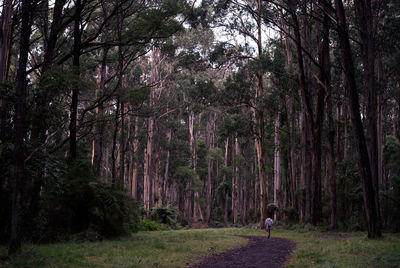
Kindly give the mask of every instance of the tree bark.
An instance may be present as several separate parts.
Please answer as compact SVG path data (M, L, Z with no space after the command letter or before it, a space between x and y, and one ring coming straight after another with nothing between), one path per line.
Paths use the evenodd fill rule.
M21 218L22 214L21 199L22 192L25 181L24 151L23 147L25 130L25 124L26 88L27 84L26 80L27 76L26 69L28 60L29 46L29 42L31 30L30 15L30 10L32 7L31 1L23 0L21 6L21 28L20 43L19 60L17 76L17 84L16 95L17 101L15 107L14 140L14 157L13 161L14 165L14 179L12 183L12 200L11 223L11 234L8 254L13 255L21 251Z
M116 183L116 157L117 141L117 137L119 125L119 122L118 117L119 119L120 103L119 98L117 99L116 108L114 122L114 129L113 134L111 158L112 160L112 168L111 172L112 184L115 185Z
M367 101L366 109L367 119L366 117L367 124L366 139L369 159L370 161L371 173L374 192L375 205L377 210L378 224L380 224L380 214L379 191L379 168L377 126L377 93L375 77L375 35L374 31L372 9L371 0L355 0L354 2L356 9L356 14L359 25L361 40L361 48L362 54L364 88L366 89Z
M267 207L268 203L266 181L265 154L264 129L264 113L261 107L260 107L254 111L255 115L254 119L257 130L256 133L256 146L257 154L258 174L260 185L260 211L261 217L260 228L263 229L265 228L265 220L267 216ZM261 18L261 0L257 0L257 27L258 37L257 42L258 56L261 57L263 52L262 47L262 38L261 29L262 25ZM262 99L264 92L263 79L263 75L262 66L259 66L256 75L257 86L256 87L256 103Z
M280 145L280 117L279 112L276 116L274 124L274 203L278 208L278 210L282 209L281 204L282 206L281 193L281 166ZM274 216L274 220L276 221L278 219L279 215L278 211L275 211Z
M12 0L6 0L4 4L3 0L3 8L1 22L0 51L0 85L5 82L6 78L7 71L9 67L9 58L11 47L10 48L11 42L11 28L12 24L11 21L13 10ZM0 140L5 136L5 126L7 118L6 115L6 100L0 97Z
M225 226L228 226L228 210L229 202L228 198L229 198L228 194L228 190L226 190L225 193L225 198L224 215L224 220ZM224 160L224 166L227 167L228 167L228 157L229 141L229 137L227 137L225 141L225 145ZM227 179L225 174L224 177L224 182L227 182Z
M205 223L208 224L211 218L212 194L212 179L211 181L212 173L213 160L209 157L208 156L207 163L207 175L206 196L206 201L207 203L205 219ZM210 150L214 148L214 135L216 119L217 115L213 111L210 115L210 116L207 127L207 137L206 141L208 150L210 153Z
M70 144L68 161L70 165L76 158L77 156L77 122L78 104L79 88L75 85L72 90L72 98L70 110L70 124L69 128L70 134ZM81 31L80 26L81 20L82 4L81 0L76 0L75 4L74 25L74 34L73 55L73 66L75 75L78 77L80 76L80 64L81 42Z
M240 186L240 171L239 164L240 164L239 160L240 152L240 148L237 137L235 137L234 140L234 158L233 158L235 170L234 171L234 184L232 187L234 188L235 196L234 200L231 202L234 202L234 212L233 210L234 223L236 223L239 221L239 217L240 203L241 205L240 198L241 189Z
M363 191L364 206L367 220L368 232L368 238L377 238L381 237L381 232L378 213L375 200L376 196L373 182L373 178L368 151L361 119L358 93L355 80L354 66L353 62L351 49L349 40L348 31L343 4L341 0L335 0L336 13L337 19L337 29L340 42L340 46L346 82L349 93L349 103L353 128L354 141L357 152L359 169L361 174Z
M303 209L303 215L302 219L307 221L311 220L311 204L312 190L311 186L313 181L313 169L312 165L314 160L312 156L313 147L312 146L313 141L312 138L314 127L313 120L312 97L310 93L309 86L307 82L302 51L302 39L300 33L300 28L294 4L291 0L289 2L289 8L294 24L294 36L296 43L296 54L298 61L298 81L300 86L302 103L303 105L302 132L303 147L304 145L302 160L302 167L303 171L302 178L305 184L303 190L305 190L305 209Z
M133 141L133 164L132 173L131 186L131 190L132 198L136 200L138 200L137 191L137 186L138 166L138 155L139 149L138 130L138 124L139 118L137 115L135 118L135 127Z
M95 131L94 135L95 137L93 143L93 165L95 172L96 176L102 176L102 170L101 166L103 157L102 153L103 151L103 135L104 127L103 110L103 106L101 105L95 109L96 117ZM96 95L98 96L104 93L105 89L105 84L107 72L107 61L108 49L104 48L103 50L102 65L101 63L100 74L99 89Z

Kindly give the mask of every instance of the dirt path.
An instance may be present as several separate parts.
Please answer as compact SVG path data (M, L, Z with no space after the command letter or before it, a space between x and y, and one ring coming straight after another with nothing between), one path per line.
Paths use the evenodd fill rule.
M285 262L289 257L295 247L295 243L293 241L281 238L272 237L269 239L261 236L240 236L249 239L249 243L244 247L230 250L220 254L211 256L205 259L200 263L189 266L187 268L224 268L222 267L231 268L263 268L282 267Z

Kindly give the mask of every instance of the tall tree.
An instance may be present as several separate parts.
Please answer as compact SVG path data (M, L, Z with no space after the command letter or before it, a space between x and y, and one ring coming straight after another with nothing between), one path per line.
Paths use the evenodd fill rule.
M341 0L335 0L336 15L337 23L337 30L340 42L340 48L345 77L345 84L348 88L349 96L349 104L352 124L353 126L353 134L356 147L359 167L362 179L364 207L367 220L368 232L368 237L373 238L377 238L381 236L381 232L377 208L375 200L376 196L374 186L372 173L368 151L363 127L360 114L360 108L358 92L355 79L355 74L353 61L349 38L348 29L343 4Z
M26 70L28 61L30 35L31 31L31 17L30 15L36 3L28 0L23 0L21 3L21 20L20 41L19 60L17 78L17 86L16 91L17 101L15 107L14 140L14 179L12 184L13 188L12 199L11 239L10 237L9 254L12 255L21 251L21 223L22 209L21 204L22 192L25 181L25 169L24 164L25 160L23 147L26 128L25 129L26 98L27 76Z

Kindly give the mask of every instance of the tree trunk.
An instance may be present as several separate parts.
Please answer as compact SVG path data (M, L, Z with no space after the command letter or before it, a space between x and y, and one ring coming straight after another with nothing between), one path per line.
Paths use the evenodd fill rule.
M76 85L72 90L72 98L70 110L70 124L69 128L70 134L70 145L68 161L70 164L76 159L77 153L77 124L78 102L79 89ZM75 3L74 26L74 33L73 56L73 66L75 75L78 77L80 76L80 61L81 39L81 31L80 27L82 6L81 0L76 0Z
M280 117L279 112L276 116L274 124L274 203L278 208L278 209L274 214L274 220L276 221L279 216L277 211L282 209L281 204L281 188L280 190L281 184L281 166L280 145Z
M152 183L151 176L152 162L153 164L152 157L153 138L154 126L154 119L155 118L151 117L148 120L148 131L147 144L145 156L144 167L144 187L143 191L144 196L143 197L144 205L146 210L149 211L151 207L151 188Z
M304 110L299 114L300 119L301 141L302 146L301 150L300 177L300 190L301 190L298 202L299 202L299 208L300 212L299 214L300 222L303 223L306 221L306 201L305 197L306 185L306 177L308 176L306 168L307 153L306 148L307 131L305 129L305 115Z
M163 205L166 206L168 205L167 196L169 194L171 194L168 191L169 170L169 165L170 153L169 149L167 149L167 153L165 165L164 179L163 190ZM169 146L171 141L172 135L172 130L170 129L168 129L167 134L167 147Z
M119 125L119 122L118 122L120 106L119 98L117 99L114 123L115 124L114 128L112 144L112 156L111 154L112 162L112 170L111 174L112 180L112 184L115 185L116 181L116 157L117 137Z
M228 190L226 190L225 193L225 198L224 215L224 220L225 226L228 226L228 210L229 202L228 197L229 199ZM224 166L227 167L228 167L228 157L229 141L229 137L227 137L225 141L225 145L224 160ZM224 177L224 182L227 182L227 178L225 174Z
M356 14L360 28L362 60L363 64L363 73L364 87L366 90L367 104L366 108L367 120L366 118L367 124L366 139L371 171L372 180L374 191L375 206L377 210L378 224L380 224L380 214L379 191L379 174L377 124L377 93L375 77L375 36L373 22L371 0L355 0L354 2L356 9Z
M3 0L3 6L1 22L0 51L0 85L6 81L6 77L7 71L9 67L9 60L11 40L11 27L12 25L11 20L13 11L12 0L6 0L4 4ZM5 136L5 126L7 118L6 115L6 101L0 97L0 140Z
M368 238L377 238L381 237L381 232L378 211L375 200L376 197L372 173L368 151L361 119L358 93L355 80L354 66L352 56L347 27L343 4L341 0L335 0L337 20L337 29L340 42L340 47L346 82L349 92L349 100L355 147L356 147L358 158L358 163L362 180L364 203L368 229Z
M121 125L120 132L121 130L120 143L120 171L119 169L120 175L119 173L120 181L120 186L123 188L125 185L125 179L124 181L125 175L125 161L126 149L125 130L125 104L122 100L121 102L121 110L120 108L121 114Z
M264 114L261 107L255 111L255 125L257 129L256 134L256 146L257 154L258 174L260 185L260 213L261 217L260 228L263 229L265 228L265 220L267 216L267 202L268 204L266 181L265 154L264 129ZM261 0L257 0L257 22L258 42L257 46L258 50L258 55L260 58L263 52L262 47L262 38L261 29L262 25L261 20ZM256 99L262 99L264 92L263 79L263 75L262 66L259 66L256 75L257 86L256 87Z
M17 81L16 96L17 100L15 107L14 140L14 179L12 183L12 200L11 223L11 235L9 249L9 254L13 255L21 251L21 218L22 214L21 199L22 192L25 181L24 152L23 148L25 129L24 123L25 119L26 91L27 82L26 81L27 76L26 71L29 49L29 42L31 30L30 18L29 14L32 7L31 1L23 0L21 7L21 28L20 45L19 60L17 76Z
M237 194L236 177L236 168L235 155L236 147L235 140L232 136L231 140L232 148L231 154L233 171L231 186L231 201L232 219L233 223L237 223L237 217L238 213L237 211L238 209L236 205Z
M3 7L1 21L1 27L0 50L0 83L2 83L6 80L6 76L8 67L10 51L11 31L11 25L12 27L11 21L13 10L12 0L3 1Z
M302 50L302 40L300 34L300 28L295 9L294 3L290 0L289 5L290 12L294 22L294 32L296 44L296 53L298 61L298 79L300 87L303 107L303 130L302 136L304 144L303 161L303 176L305 183L305 213L303 217L306 221L310 220L311 214L312 181L313 169L312 165L313 163L312 155L313 141L312 136L314 128L313 120L312 97L309 90L309 86L307 82L304 65Z
M240 203L241 205L240 198L241 189L240 186L240 170L239 166L240 164L239 159L240 153L240 149L237 136L236 138L235 136L234 143L235 141L234 152L234 158L233 158L235 170L234 173L234 184L233 186L235 194L235 198L233 201L235 210L233 211L234 217L234 223L236 223L239 221L239 217Z
M209 157L208 156L207 163L207 170L208 170L207 174L206 195L206 199L207 205L206 209L205 222L208 225L211 217L212 195L212 179L211 181L212 173L212 168L213 160ZM210 116L207 127L207 140L206 138L207 148L210 153L210 150L214 148L214 136L216 117L217 117L216 113L211 113Z
M138 124L139 118L140 117L136 116L135 121L135 127L133 141L133 161L131 189L132 198L136 200L138 200L137 191L137 186L138 166L138 152L139 146L138 133Z
M93 143L93 165L95 172L96 176L102 176L102 171L101 166L103 155L102 156L103 148L103 134L104 128L103 109L103 105L98 106L95 111L96 114L95 133L94 132L95 137ZM97 97L101 94L103 94L105 90L106 73L107 67L107 59L108 49L104 48L103 51L103 55L102 62L100 70L99 90L95 92ZM100 122L99 120L100 117Z

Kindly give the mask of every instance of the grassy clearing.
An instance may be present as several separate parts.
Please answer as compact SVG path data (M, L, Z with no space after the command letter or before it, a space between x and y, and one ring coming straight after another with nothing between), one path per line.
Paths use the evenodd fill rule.
M256 235L265 235L265 231L244 228L238 229L232 228L230 229L206 229L151 232L142 232L135 234L131 237L113 241L53 244L45 245L25 245L22 256L0 263L0 267L183 267L187 264L195 262L206 256L224 251L233 247L238 247L246 244L246 239L234 236L235 234ZM400 235L387 234L382 240L367 240L364 233L354 233L352 238L318 238L312 237L315 232L303 232L283 230L273 230L272 235L287 238L296 241L297 247L286 267L400 267ZM0 247L0 256L4 256L6 252L6 247Z

